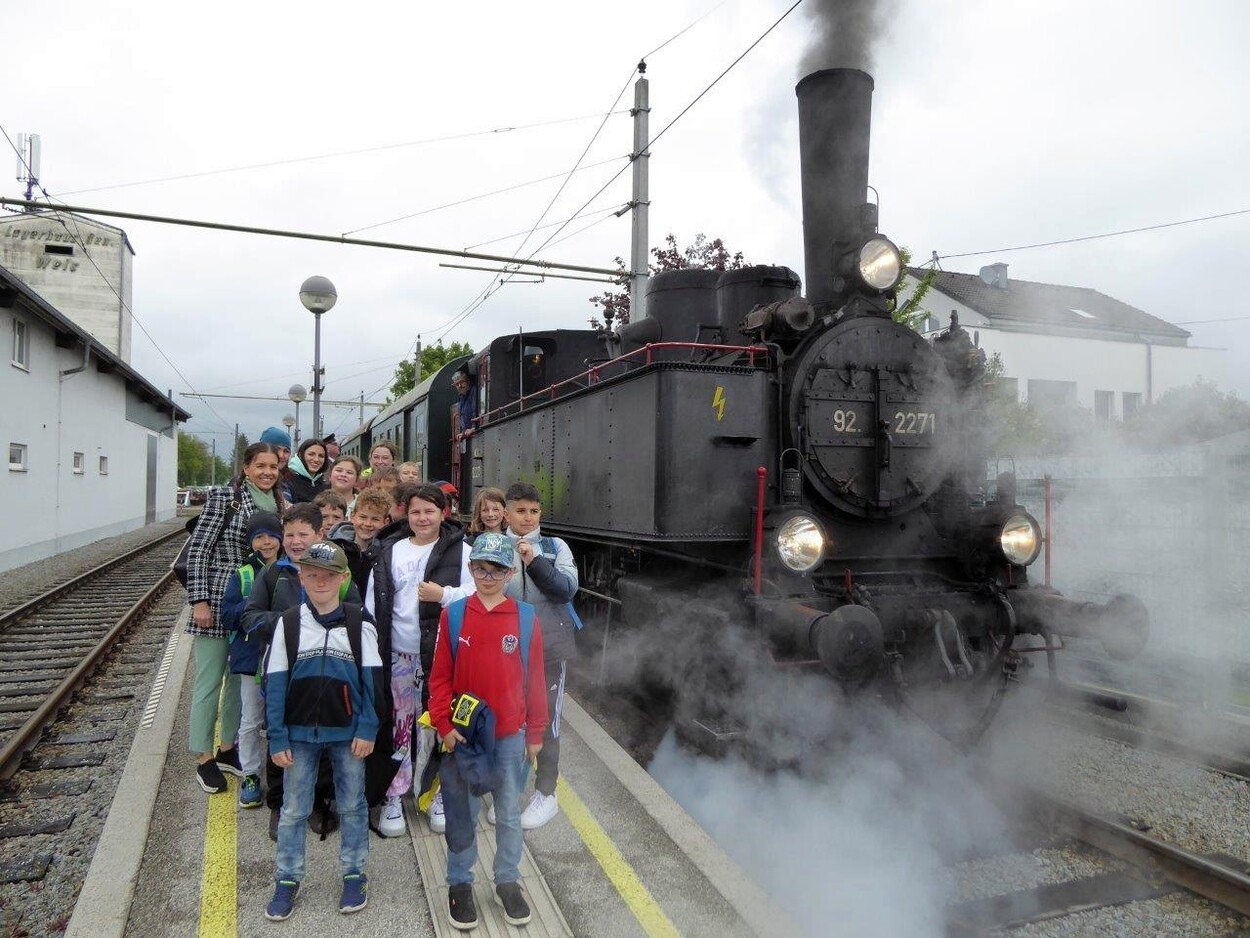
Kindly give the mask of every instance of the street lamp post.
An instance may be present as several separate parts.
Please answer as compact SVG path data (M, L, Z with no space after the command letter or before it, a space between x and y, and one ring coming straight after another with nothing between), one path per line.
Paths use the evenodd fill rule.
M307 391L301 384L294 384L289 389L288 394L288 398L295 404L296 412L294 420L295 434L293 442L297 448L300 441L299 406L307 397Z
M320 349L320 319L323 314L333 308L337 300L337 292L332 282L327 278L320 276L314 276L304 280L299 293L302 304L314 315L315 323L313 407L313 435L320 438L321 434L321 420L320 407L323 371L321 366Z
M282 420L283 425L287 428L288 434L292 433L292 429L296 422L296 418L290 414L286 414ZM296 437L293 441L293 446L298 448L298 440Z

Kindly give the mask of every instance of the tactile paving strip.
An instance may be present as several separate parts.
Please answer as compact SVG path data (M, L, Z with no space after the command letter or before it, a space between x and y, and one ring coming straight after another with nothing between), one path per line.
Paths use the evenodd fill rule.
M473 891L479 922L471 934L488 938L574 938L527 846L523 850L520 866L521 880L532 914L532 921L524 926L511 926L504 921L502 908L496 903L492 871L495 848L494 828L485 821L488 799L484 799L477 826L478 861L475 866ZM410 797L405 797L403 807L437 937L446 938L467 934L452 927L448 915L448 887L446 881L447 851L445 837L430 830L426 817L418 812Z

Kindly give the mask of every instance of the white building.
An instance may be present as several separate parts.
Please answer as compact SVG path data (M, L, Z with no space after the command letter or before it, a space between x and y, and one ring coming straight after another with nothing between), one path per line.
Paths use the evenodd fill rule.
M1188 346L1189 332L1093 289L1008 279L1005 263L984 267L979 275L939 271L920 308L928 317L920 329L927 334L946 328L953 311L987 355L999 354L1005 369L1002 383L1022 401L1080 405L1102 419L1123 418L1171 388L1191 385L1201 379L1223 386L1225 377L1225 350ZM926 271L911 268L899 295L908 297Z
M178 422L191 416L81 326L72 321L13 272L0 265L0 327L11 361L0 365L0 441L7 445L9 465L0 488L0 499L6 507L6 537L0 548L1 571L175 515Z
M35 290L57 310L92 335L100 345L129 365L131 358L131 314L132 272L134 251L123 230L84 217L63 212L52 213L36 212L0 218L0 264Z

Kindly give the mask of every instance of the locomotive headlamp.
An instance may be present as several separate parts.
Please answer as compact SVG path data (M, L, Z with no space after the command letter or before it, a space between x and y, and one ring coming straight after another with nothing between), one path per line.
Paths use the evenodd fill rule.
M1011 564L1025 567L1035 561L1040 551L1042 540L1040 528L1036 520L1026 513L1018 512L1009 516L1000 529L999 543L1004 556Z
M902 275L902 258L899 249L887 238L874 236L861 247L857 260L856 268L860 278L870 288L881 291L888 291L896 286Z
M799 573L811 571L823 560L826 546L826 537L820 525L813 519L804 515L796 515L789 518L782 524L777 533L777 550L782 563L791 570Z

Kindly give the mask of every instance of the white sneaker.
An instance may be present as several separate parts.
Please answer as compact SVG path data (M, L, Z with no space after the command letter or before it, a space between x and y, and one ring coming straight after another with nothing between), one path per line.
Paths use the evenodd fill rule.
M446 822L443 804L443 798L441 789L434 797L429 807L428 816L431 831L435 833L444 833L446 829Z
M535 790L532 800L522 813L521 818L521 826L524 831L538 828L544 825L557 815L558 809L556 794L546 795Z
M496 811L493 798L487 812L487 820L490 825L494 825L497 823L496 818Z
M380 834L385 837L398 837L406 833L406 826L400 797L393 796L387 798L382 811L378 827Z

